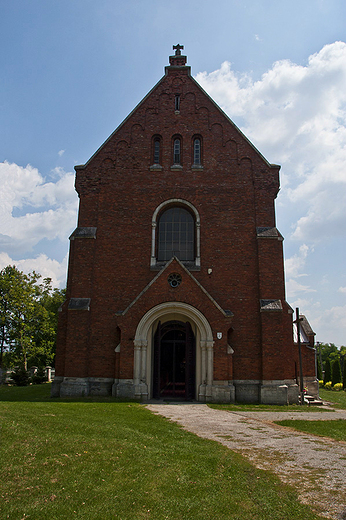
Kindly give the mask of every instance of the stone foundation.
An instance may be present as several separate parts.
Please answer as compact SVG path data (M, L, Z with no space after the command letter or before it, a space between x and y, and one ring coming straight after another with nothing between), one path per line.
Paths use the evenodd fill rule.
M232 403L236 402L281 405L293 404L298 402L299 389L297 384L291 380L257 381L247 380L239 381L216 381L211 385L200 385L197 398L198 402L225 403ZM56 377L52 384L51 397L77 397L98 396L102 397L111 396L126 399L134 399L145 402L149 399L148 388L145 383L134 384L133 379L91 378ZM308 381L311 395L315 395L312 391L318 389L318 381Z
M319 381L314 377L307 377L305 378L304 379L304 385L307 389L307 394L312 396L316 398L317 400L319 397Z
M112 395L112 385L115 379L111 378L82 378L60 377L56 377L52 383L51 393L51 397L78 397L97 396L104 397Z
M259 403L259 393L260 381L254 380L234 380L233 383L235 387L235 398L236 402L249 403Z
M208 400L205 402L220 403L235 403L235 388L233 384L228 381L214 381L214 384L210 388L210 394Z

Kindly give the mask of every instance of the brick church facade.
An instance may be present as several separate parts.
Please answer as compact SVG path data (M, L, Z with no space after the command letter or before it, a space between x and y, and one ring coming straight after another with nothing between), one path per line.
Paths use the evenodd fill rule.
M156 398L191 399L203 402L227 402L240 401L284 404L298 401L297 362L292 332L292 310L285 300L282 236L276 227L274 202L279 189L279 166L271 164L264 158L191 76L180 46L176 46L175 55L171 56L163 77L84 166L76 166L76 187L80 200L78 226L71 236L66 300L60 314L55 375L52 396L111 395L142 400Z

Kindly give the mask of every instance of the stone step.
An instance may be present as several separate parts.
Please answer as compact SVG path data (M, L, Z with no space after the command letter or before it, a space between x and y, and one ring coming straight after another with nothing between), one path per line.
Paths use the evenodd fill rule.
M309 395L304 395L304 403L309 406L323 406L323 401L313 396ZM299 398L299 403L300 401L300 396Z

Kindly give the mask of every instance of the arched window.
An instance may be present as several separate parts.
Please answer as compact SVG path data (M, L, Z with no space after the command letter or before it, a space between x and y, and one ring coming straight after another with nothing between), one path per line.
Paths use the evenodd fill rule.
M152 236L151 259L151 267L154 269L161 268L163 264L175 256L185 264L189 269L196 270L200 270L200 218L197 209L189 202L182 199L170 199L160 204L154 212L152 220Z
M160 138L158 137L157 136L154 140L154 152L153 163L156 164L160 164Z
M162 146L162 139L160 135L155 135L152 137L151 148L151 165L152 163L151 169L155 170L158 169L162 170L161 164Z
M181 163L181 142L180 138L176 138L174 139L173 152L173 164L176 165L180 165Z
M195 137L193 141L193 165L198 166L200 166L202 162L201 161L201 140L199 137Z
M180 94L176 94L175 97L175 111L178 112L180 111Z
M194 261L195 257L195 226L194 219L189 211L182 207L171 207L162 213L159 219L158 226L158 248L157 257L158 261L165 261L169 260L174 256L183 261Z

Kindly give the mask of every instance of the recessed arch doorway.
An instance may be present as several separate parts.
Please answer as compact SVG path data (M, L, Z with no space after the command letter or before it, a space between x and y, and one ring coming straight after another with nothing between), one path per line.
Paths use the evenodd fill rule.
M159 386L158 379L166 377L163 373L165 366L159 367L157 354L158 334L163 335L168 344L161 346L159 355L163 352L166 357L172 356L173 343L175 343L175 355L178 365L184 362L183 356L186 352L186 342L190 345L188 352L189 359L187 377L185 368L185 386L185 393L182 397L188 399L195 399L203 402L208 399L213 383L213 348L214 344L211 326L205 316L196 308L186 303L180 302L164 302L147 311L138 323L134 341L134 381L136 397L144 400L155 397L159 398L166 397L159 394L164 386ZM178 343L179 339L185 341L185 347L180 348ZM176 398L179 386L175 384L174 393ZM176 384L180 376L176 372L174 377ZM184 332L185 336L178 336ZM173 376L170 372L167 376ZM156 332L161 328L160 333Z
M195 343L195 336L189 321L184 322L175 320L171 320L162 324L159 320L154 337L153 374L153 398L165 398L190 400L195 399L196 360Z

